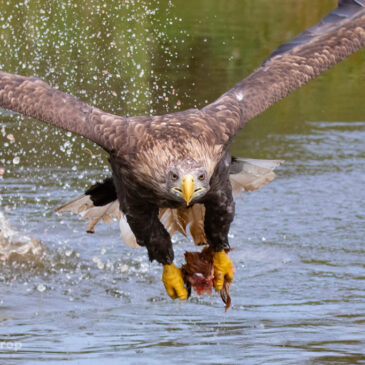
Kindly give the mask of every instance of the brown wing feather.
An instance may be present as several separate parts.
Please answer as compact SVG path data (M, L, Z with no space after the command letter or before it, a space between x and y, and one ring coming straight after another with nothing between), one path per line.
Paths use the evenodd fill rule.
M215 101L201 110L210 116L215 115L215 119L210 119L210 123L216 123L216 131L220 130L223 142L228 143L237 132L247 122L292 92L352 54L365 46L365 0L340 0L338 8L330 13L320 23L297 36L293 41L281 46L253 73Z
M221 152L245 123L290 93L353 53L365 46L365 0L340 0L338 8L333 11L316 26L302 33L292 41L280 47L252 74L211 104L200 110L191 110L162 116L125 118L103 112L51 87L39 79L0 72L0 106L10 109L79 134L93 141L109 151L115 150L118 156L137 156L138 161L148 161L139 165L142 172L158 180L164 177L163 169L170 164L171 156L178 159L189 156L198 150L197 146L201 143L203 151L210 149L207 157L203 158L212 165L207 170L213 170L217 161L221 156ZM214 149L215 145L219 147L219 151Z
M106 113L82 102L76 98L53 88L44 82L34 77L27 77L6 73L0 71L0 106L18 112L83 136L93 141L107 150L113 149L113 139L117 130L122 133L126 126L126 118L119 117L111 114Z

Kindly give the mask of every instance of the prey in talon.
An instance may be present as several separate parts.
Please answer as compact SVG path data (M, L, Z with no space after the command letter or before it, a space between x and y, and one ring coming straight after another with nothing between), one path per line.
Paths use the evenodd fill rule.
M186 263L182 266L181 270L182 270L189 294L191 293L191 288L195 290L198 295L206 294L211 295L213 286L217 292L218 291L225 305L225 310L228 310L231 304L230 289L231 282L232 282L235 269L232 261L228 256L228 248L219 252L214 252L210 247L206 247L200 252L185 252L185 259ZM219 258L219 265L215 265L215 261Z

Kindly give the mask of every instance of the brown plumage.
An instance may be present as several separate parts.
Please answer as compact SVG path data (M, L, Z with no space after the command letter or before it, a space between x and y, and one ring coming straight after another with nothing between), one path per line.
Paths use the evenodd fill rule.
M233 189L243 183L231 177L234 164L229 152L229 146L236 133L251 119L281 99L353 53L365 46L365 0L340 0L338 7L314 27L303 32L292 41L278 48L257 70L215 101L200 110L192 109L177 113L159 116L126 118L110 114L88 105L73 97L54 89L39 79L0 72L0 106L24 114L83 136L95 142L109 153L113 175L112 184L122 216L121 221L134 238L135 245L146 246L150 259L165 264L171 264L174 257L169 233L161 221L165 221L168 230L185 232L188 223L192 222L190 229L197 243L208 243L215 252L228 247L228 231L234 216ZM273 176L270 171L261 181L244 182L253 189L272 180ZM102 213L105 219L114 214L112 210ZM99 218L94 217L90 229L91 231Z

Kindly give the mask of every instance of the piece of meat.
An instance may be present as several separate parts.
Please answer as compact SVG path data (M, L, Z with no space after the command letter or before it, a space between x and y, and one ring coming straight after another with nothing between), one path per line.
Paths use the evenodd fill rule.
M196 291L198 295L211 294L213 286L214 274L213 256L214 252L211 248L206 247L200 252L185 252L185 259L186 263L181 267L184 276L184 280L188 288L189 296L192 288ZM225 311L231 306L231 299L229 293L231 283L226 280L225 279L223 287L219 292L223 302L225 303ZM225 251L229 253L229 250Z

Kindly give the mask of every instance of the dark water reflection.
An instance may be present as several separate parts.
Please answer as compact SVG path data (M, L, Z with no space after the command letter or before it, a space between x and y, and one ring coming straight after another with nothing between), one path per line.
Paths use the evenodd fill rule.
M15 227L41 242L38 251L25 253L0 263L0 359L7 364L32 362L89 364L110 363L166 363L172 360L204 364L232 364L363 363L365 359L365 260L364 238L365 234L365 112L363 84L365 77L365 53L361 52L272 108L247 126L235 139L232 151L239 156L286 159L275 182L257 193L245 195L237 204L237 216L231 231L232 254L237 270L232 292L232 308L225 314L219 297L193 297L186 303L174 303L167 298L160 281L161 271L158 265L149 263L143 250L130 250L120 242L117 225L98 227L96 235L86 235L84 226L76 216L55 216L53 209L78 194L87 186L109 174L105 154L83 139L6 112L1 113L0 187L1 210ZM303 1L186 1L173 6L165 0L159 4L129 1L42 2L4 2L0 9L0 67L7 71L36 75L92 104L112 112L126 115L159 113L203 105L217 97L254 69L276 46L312 24L334 6L334 1L311 2ZM194 248L186 239L176 236L176 255L180 264L184 250Z

